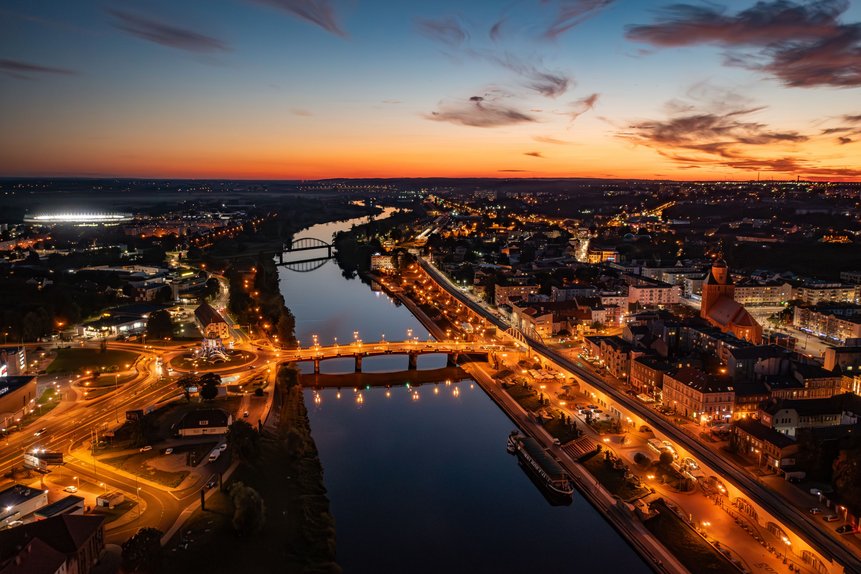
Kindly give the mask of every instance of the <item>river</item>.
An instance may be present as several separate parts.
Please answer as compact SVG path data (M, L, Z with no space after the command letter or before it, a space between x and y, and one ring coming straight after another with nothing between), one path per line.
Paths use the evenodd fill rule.
M319 450L337 529L337 559L346 574L470 572L521 573L525 572L598 571L637 573L650 571L635 552L579 494L570 506L552 506L504 447L512 423L473 381L468 379L460 382L427 384L414 388L306 391L312 432ZM334 259L309 272L281 271L281 290L296 319L297 337L304 347L316 336L321 344L351 343L356 336L365 342L404 339L408 333L425 340L429 334L408 311L358 279L346 279ZM365 359L363 371L398 371L406 368L406 357L391 356ZM315 225L295 235L331 241L332 234L362 220ZM322 362L322 373L351 372L352 358ZM419 369L444 367L445 357L432 355L419 358Z

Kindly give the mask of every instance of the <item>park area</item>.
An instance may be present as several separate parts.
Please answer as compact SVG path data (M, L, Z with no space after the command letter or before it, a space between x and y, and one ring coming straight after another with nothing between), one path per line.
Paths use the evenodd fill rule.
M57 350L56 358L47 368L47 374L64 373L76 373L88 371L96 371L110 372L126 369L125 365L133 365L139 355L133 352L120 350L105 350L89 348L66 348Z

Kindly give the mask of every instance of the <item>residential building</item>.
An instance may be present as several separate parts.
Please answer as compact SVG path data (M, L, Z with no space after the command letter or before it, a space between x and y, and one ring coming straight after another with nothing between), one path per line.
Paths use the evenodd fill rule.
M65 514L8 529L0 530L0 573L40 574L46 573L90 574L95 568L104 548L103 516ZM31 552L43 551L51 558L44 563L28 554L28 547ZM65 570L58 566L57 553L64 557ZM34 566L18 570L14 568L19 560L21 565L26 563Z
M803 304L810 305L816 305L824 302L857 304L861 295L861 285L853 284L831 283L805 283L795 289L793 298L800 300Z
M526 298L539 293L540 289L539 285L504 285L496 284L494 287L494 300L496 305L509 304L511 299L522 298Z
M694 367L682 367L681 369L671 370L665 373L664 377L662 399L663 404L679 414L702 422L716 420L724 422L732 418L735 396L733 383L730 377L711 374Z
M753 461L759 466L776 472L782 467L794 464L798 446L792 438L751 418L741 418L734 423L731 444L739 454Z
M861 338L861 305L835 304L825 303L812 306L798 306L794 308L793 326L821 338L830 340L843 344L850 339Z
M771 280L759 281L752 279L746 279L735 284L734 295L735 301L745 306L777 306L782 305L789 301L793 298L793 292L792 285L786 281L778 280Z
M664 375L670 369L670 365L665 359L651 355L644 355L631 360L629 384L638 392L647 394L651 396L657 396L662 392Z
M861 414L861 398L853 394L847 393L823 399L795 400L772 400L762 407L759 413L762 424L788 436L795 438L799 429L831 427L835 426L856 424Z
M644 307L661 307L679 304L681 295L681 288L677 285L672 285L659 281L648 279L640 276L632 275L625 275L625 280L628 285L628 303L640 305Z

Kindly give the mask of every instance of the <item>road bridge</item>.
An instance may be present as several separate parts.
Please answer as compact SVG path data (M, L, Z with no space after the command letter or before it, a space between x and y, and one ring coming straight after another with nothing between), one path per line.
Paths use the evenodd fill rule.
M426 354L448 354L448 366L455 366L462 355L487 355L491 352L509 350L509 347L484 343L460 342L441 342L433 341L423 342L411 340L409 341L382 341L370 343L359 341L345 345L322 346L316 345L304 348L288 349L281 352L280 361L299 362L314 361L314 374L319 374L321 361L338 358L353 357L356 373L362 372L362 360L366 357L389 355L406 355L408 359L408 371L417 369L417 357Z

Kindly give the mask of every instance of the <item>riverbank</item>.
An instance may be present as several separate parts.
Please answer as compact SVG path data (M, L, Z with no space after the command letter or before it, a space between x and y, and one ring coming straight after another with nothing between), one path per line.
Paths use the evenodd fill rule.
M233 475L231 483L240 482L260 494L265 508L265 522L261 530L249 536L239 536L232 525L235 509L226 488L207 498L206 510L196 510L180 533L168 544L169 548L177 547L184 542L195 548L194 552L173 551L166 561L165 572L178 574L187 572L212 571L288 572L292 574L337 574L342 571L335 561L335 527L323 481L323 471L311 431L298 373L292 366L284 365L278 374L272 411L259 441L259 456L252 460L242 462Z

